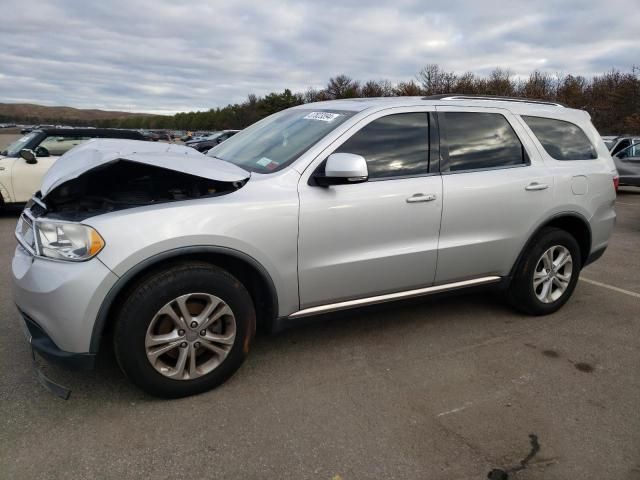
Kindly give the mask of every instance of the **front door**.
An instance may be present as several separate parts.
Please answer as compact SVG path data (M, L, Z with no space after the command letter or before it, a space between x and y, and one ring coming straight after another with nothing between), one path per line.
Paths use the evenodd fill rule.
M376 114L363 120L349 138L339 140L322 154L324 159L331 153L341 152L362 155L367 161L370 179L364 183L326 187L309 185L304 175L299 187L300 205L299 247L299 293L302 308L433 285L434 281L442 204L442 182L437 170L437 158L432 173L429 168L429 112L405 109L393 114Z

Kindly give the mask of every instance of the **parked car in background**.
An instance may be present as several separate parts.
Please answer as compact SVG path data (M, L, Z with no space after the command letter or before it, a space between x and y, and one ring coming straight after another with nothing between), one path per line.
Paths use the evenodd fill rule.
M72 148L88 140L95 138L113 138L143 140L144 138L139 132L128 130L83 128L42 128L29 133L14 142L5 150L0 153L0 206L26 202L39 187L43 177L50 167L56 162L58 158Z
M158 137L156 138L160 141L168 141L168 142L172 141L172 137L169 131L165 130L156 130L152 132Z
M612 139L609 136L609 142L607 145L612 144L609 148L610 152L612 156L633 144L640 143L640 137L628 136L617 136Z
M188 132L180 139L184 142L186 142L192 140L199 140L215 133L217 132L202 131L199 131L195 132Z
M20 133L23 134L29 133L33 131L34 130L50 128L55 128L55 126L53 125L35 125L31 126L26 126L21 129Z
M130 380L151 394L174 398L202 392L223 383L239 368L250 350L257 324L276 329L312 315L458 289L492 285L503 288L514 307L532 316L555 313L572 295L582 268L603 255L615 222L615 167L609 152L585 112L546 102L457 96L339 100L302 105L269 116L208 151L207 157L183 145L101 140L77 147L49 170L40 188L19 219L12 271L14 298L33 348L49 360L91 369L106 332L111 332L118 363Z
M613 155L614 162L619 175L619 179L620 185L640 186L640 142L631 145Z
M618 137L618 136L602 136L602 138L605 144L610 151L615 145Z
M139 133L143 136L145 140L150 141L157 141L161 138L160 137L156 132L142 129L143 130L139 130Z
M185 142L185 145L193 148L201 152L206 152L210 149L219 144L223 142L234 135L241 130L225 130L223 131L217 132L211 135Z

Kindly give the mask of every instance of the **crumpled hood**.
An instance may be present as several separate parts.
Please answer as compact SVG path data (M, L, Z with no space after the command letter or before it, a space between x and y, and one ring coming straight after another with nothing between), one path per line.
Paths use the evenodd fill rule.
M43 197L61 184L78 177L88 171L109 163L124 160L155 166L218 181L229 182L245 181L250 176L249 172L231 163L211 157L206 156L194 149L180 145L132 140L110 139L94 139L86 142L72 149L57 160L44 176L41 187L41 193Z

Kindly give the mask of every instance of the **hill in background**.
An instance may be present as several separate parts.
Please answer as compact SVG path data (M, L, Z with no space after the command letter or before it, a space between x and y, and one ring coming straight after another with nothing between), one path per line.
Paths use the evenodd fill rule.
M43 106L34 104L20 103L13 104L5 103L0 103L0 122L13 122L30 124L47 123L58 124L87 125L91 125L104 122L105 120L124 119L130 119L154 116L150 114L115 111L110 111L94 109L79 109L70 107L58 106Z

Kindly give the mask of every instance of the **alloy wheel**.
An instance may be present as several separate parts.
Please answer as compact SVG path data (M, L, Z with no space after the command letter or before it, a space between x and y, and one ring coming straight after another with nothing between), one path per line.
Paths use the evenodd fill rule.
M533 288L536 296L542 303L552 303L558 300L565 292L569 286L573 270L573 263L571 254L567 248L561 245L554 245L546 250L539 259L536 265L533 276Z
M232 349L236 335L236 321L232 309L221 299L208 293L191 293L176 298L166 304L157 312L148 326L145 338L145 346L147 358L155 370L167 377L178 380L191 380L210 373L222 363Z

